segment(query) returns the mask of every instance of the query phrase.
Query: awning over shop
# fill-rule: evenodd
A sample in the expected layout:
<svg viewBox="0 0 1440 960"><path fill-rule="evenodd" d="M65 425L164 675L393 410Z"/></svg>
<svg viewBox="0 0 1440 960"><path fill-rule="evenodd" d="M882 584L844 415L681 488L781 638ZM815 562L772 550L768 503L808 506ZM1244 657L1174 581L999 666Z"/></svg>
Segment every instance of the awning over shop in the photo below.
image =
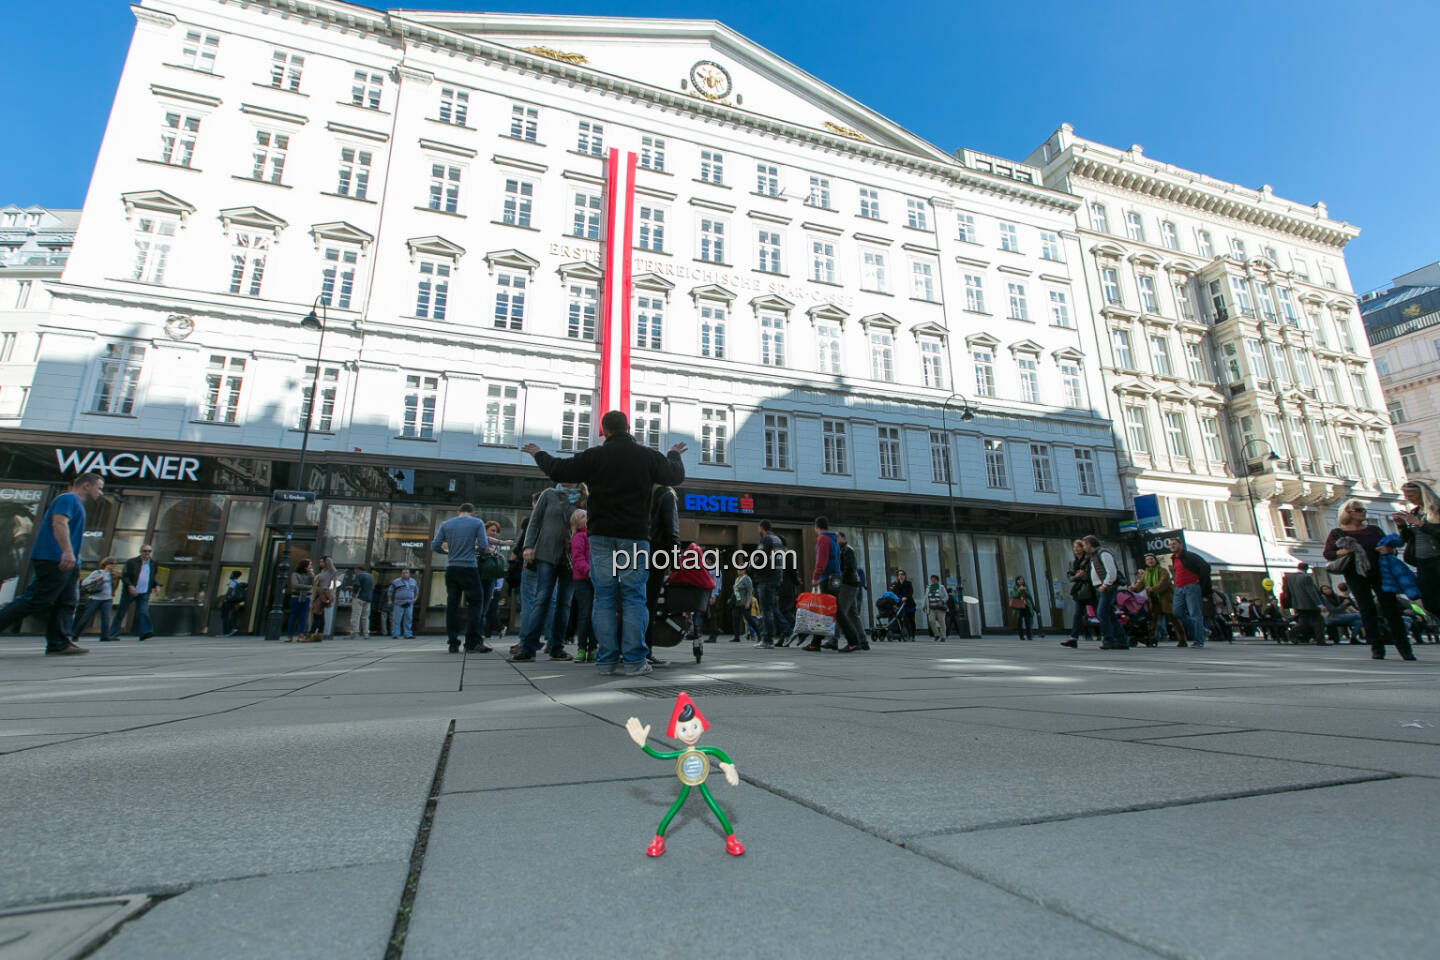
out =
<svg viewBox="0 0 1440 960"><path fill-rule="evenodd" d="M1222 533L1203 531L1186 531L1186 544L1209 563L1216 570L1264 572L1266 560L1272 573L1278 581L1279 575L1294 569L1302 560L1314 566L1325 564L1319 547L1300 547L1293 550L1274 544L1267 544L1263 561L1258 540L1253 534Z"/></svg>

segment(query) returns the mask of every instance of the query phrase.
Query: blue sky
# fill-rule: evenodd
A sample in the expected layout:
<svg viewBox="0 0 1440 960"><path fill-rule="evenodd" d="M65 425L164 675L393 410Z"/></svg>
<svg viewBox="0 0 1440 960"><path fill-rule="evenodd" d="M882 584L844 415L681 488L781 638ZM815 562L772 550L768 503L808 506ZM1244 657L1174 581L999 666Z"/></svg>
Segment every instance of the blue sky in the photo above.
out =
<svg viewBox="0 0 1440 960"><path fill-rule="evenodd" d="M1346 254L1357 293L1440 257L1440 198L1432 171L1440 146L1435 94L1440 90L1440 61L1430 48L1440 35L1440 4L1415 0L1207 3L1037 2L1030 4L799 2L732 0L727 4L496 0L491 3L408 0L403 7L697 18L716 18L947 150L963 146L1020 160L1062 122L1071 122L1079 135L1121 147L1140 142L1149 156L1253 187L1269 182L1279 195L1305 204L1324 199L1332 216L1363 227ZM0 200L71 208L82 203L134 21L126 0L72 0L57 4L6 4L8 93L0 109L8 149L0 152Z"/></svg>

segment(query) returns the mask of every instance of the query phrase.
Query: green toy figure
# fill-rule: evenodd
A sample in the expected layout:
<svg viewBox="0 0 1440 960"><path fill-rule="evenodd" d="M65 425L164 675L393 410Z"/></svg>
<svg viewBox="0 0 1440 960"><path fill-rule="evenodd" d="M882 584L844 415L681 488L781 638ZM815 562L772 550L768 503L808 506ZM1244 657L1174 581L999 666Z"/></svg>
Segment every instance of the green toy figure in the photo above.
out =
<svg viewBox="0 0 1440 960"><path fill-rule="evenodd" d="M713 746L695 747L703 731L708 729L708 722L696 708L688 694L682 691L678 694L667 731L667 736L685 743L685 749L671 752L656 751L646 743L651 728L632 716L625 725L630 738L649 755L658 759L676 759L676 776L682 783L679 795L662 820L650 845L646 850L647 856L660 857L665 851L664 832L687 798L692 787L698 787L702 796L726 832L725 843L727 853L738 857L746 850L735 836L731 825L705 785L710 769L710 756L716 757L727 782L736 787L740 781L735 766L725 752Z"/></svg>

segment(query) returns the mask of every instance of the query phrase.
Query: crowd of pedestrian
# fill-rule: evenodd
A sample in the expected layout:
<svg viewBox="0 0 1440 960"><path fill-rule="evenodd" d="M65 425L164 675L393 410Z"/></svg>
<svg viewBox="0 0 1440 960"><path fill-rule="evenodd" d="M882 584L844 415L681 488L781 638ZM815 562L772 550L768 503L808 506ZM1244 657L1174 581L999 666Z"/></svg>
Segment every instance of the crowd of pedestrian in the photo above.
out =
<svg viewBox="0 0 1440 960"><path fill-rule="evenodd" d="M869 639L915 639L919 611L930 638L941 642L960 632L960 598L933 573L918 590L904 569L896 569L875 601L879 626L866 633L861 610L870 588L853 548L823 515L813 521L814 561L805 595L799 573L784 561L794 553L768 520L762 520L754 565L736 560L727 578L714 563L687 571L647 560L654 554L706 556L698 544L682 542L676 486L684 482L683 442L662 454L635 441L624 413L610 411L601 420L602 443L569 458L554 457L532 443L523 447L554 485L536 493L514 539L503 539L499 521L480 519L469 502L438 527L430 547L445 558L445 628L449 652L492 652L487 642L518 623L509 661L532 662L543 652L550 660L592 663L601 674L643 675L666 663L653 650L651 626L672 613L683 615L686 630L712 644L723 629L763 650L797 642L808 652L869 650ZM1414 660L1413 643L1436 633L1440 601L1440 499L1428 484L1409 480L1401 488L1410 509L1391 515L1392 533L1372 521L1361 501L1346 501L1322 549L1331 583L1319 583L1303 561L1283 575L1278 594L1227 596L1214 580L1209 561L1178 538L1167 541L1168 555L1145 554L1131 578L1115 551L1094 535L1075 540L1066 574L1071 611L1068 648L1098 636L1102 650L1124 650L1167 641L1192 649L1240 635L1297 643L1365 643L1378 660L1393 646L1402 659ZM83 577L78 558L86 527L86 505L103 495L104 478L88 473L77 477L37 521L26 588L0 612L0 632L33 615L44 619L47 654L83 655L77 639L98 617L101 642L118 640L129 618L138 641L154 636L149 599L160 587L153 548L145 543L132 558L104 557ZM338 596L349 599L349 637L369 637L374 617L381 635L413 640L422 587L408 566L381 587L371 572L356 565L343 578L330 557L302 558L289 574L284 599L286 642L318 642L333 635ZM1022 575L1005 584L1004 601L1020 640L1033 640L1044 622L1040 598ZM240 570L232 570L218 598L222 636L238 634L251 591ZM697 596L692 608L676 610L674 598Z"/></svg>

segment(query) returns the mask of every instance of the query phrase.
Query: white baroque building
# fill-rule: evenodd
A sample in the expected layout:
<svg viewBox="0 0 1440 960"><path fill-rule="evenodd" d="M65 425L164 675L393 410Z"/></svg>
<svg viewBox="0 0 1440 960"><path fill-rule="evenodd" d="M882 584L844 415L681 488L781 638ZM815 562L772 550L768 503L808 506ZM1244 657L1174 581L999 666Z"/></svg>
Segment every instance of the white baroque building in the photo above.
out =
<svg viewBox="0 0 1440 960"><path fill-rule="evenodd" d="M24 416L33 380L39 341L37 334L38 323L47 316L50 306L50 283L60 278L69 255L80 216L80 210L50 210L37 205L26 208L11 203L0 208L0 422L11 422Z"/></svg>
<svg viewBox="0 0 1440 960"><path fill-rule="evenodd" d="M1365 328L1399 450L1402 468L1407 477L1433 484L1440 482L1440 379L1440 263L1432 263L1394 279L1389 287L1366 294L1360 299Z"/></svg>
<svg viewBox="0 0 1440 960"><path fill-rule="evenodd" d="M1372 502L1383 515L1398 501L1400 462L1342 252L1359 229L1329 218L1324 203L1306 206L1276 197L1268 185L1257 191L1146 157L1139 145L1122 150L1079 137L1065 124L1026 160L1042 169L1045 184L1079 197L1075 224L1083 254L1076 273L1088 290L1106 387L1104 404L1121 444L1121 474L1127 497L1157 494L1164 526L1185 529L1189 543L1216 562L1228 587L1254 595L1267 565L1276 580L1299 560L1316 563L1339 504L1354 496Z"/></svg>
<svg viewBox="0 0 1440 960"><path fill-rule="evenodd" d="M234 569L267 583L286 509L268 504L272 487L317 489L296 543L382 573L407 564L425 572L427 607L443 605L443 576L427 548L430 530L463 498L513 527L541 478L517 447L530 440L565 454L595 441L607 149L635 154L630 416L645 443L689 442L683 534L713 545L752 542L761 515L808 548L808 522L822 512L853 537L873 582L904 566L913 579L962 577L988 629L1005 625L1004 582L1019 574L1039 585L1048 620L1059 618L1070 536L1111 529L1125 507L1088 296L1094 245L1076 198L1045 185L1040 168L961 151L952 157L717 22L372 10L327 0L143 0L69 264L48 315L17 322L38 344L29 404L7 419L11 490L35 490L88 466L109 470L113 494L86 554L127 554L149 539L161 564L160 629L208 629L215 585ZM324 342L298 324L319 298ZM305 476L294 469L308 416L312 426Z"/></svg>

